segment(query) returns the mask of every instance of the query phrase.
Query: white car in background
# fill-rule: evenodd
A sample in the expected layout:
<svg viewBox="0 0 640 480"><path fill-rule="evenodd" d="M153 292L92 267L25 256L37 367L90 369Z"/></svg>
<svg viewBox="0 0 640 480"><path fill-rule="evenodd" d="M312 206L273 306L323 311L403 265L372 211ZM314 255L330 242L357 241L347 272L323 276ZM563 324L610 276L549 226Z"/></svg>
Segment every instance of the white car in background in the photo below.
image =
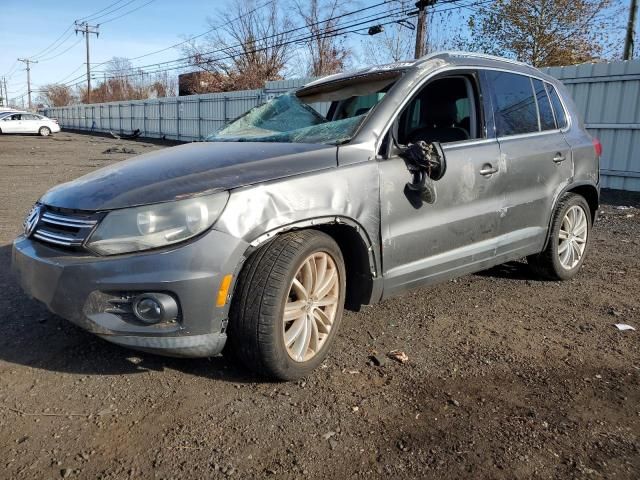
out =
<svg viewBox="0 0 640 480"><path fill-rule="evenodd" d="M4 134L13 133L23 134L27 133L38 134L42 136L49 136L50 134L60 132L60 127L56 121L44 116L27 112L10 113L0 114L0 133Z"/></svg>

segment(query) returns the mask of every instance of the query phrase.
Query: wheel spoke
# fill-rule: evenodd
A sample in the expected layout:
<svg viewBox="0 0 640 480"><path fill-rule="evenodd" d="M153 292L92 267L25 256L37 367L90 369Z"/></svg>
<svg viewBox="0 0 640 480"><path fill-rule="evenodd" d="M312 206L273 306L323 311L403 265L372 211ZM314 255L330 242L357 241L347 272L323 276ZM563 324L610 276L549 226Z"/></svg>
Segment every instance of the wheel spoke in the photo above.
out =
<svg viewBox="0 0 640 480"><path fill-rule="evenodd" d="M564 220L566 221L566 230L570 232L573 230L573 215L571 210L569 210L566 215Z"/></svg>
<svg viewBox="0 0 640 480"><path fill-rule="evenodd" d="M328 296L330 295L326 296L322 299L316 302L315 305L319 307L331 306L338 302L338 297L334 296Z"/></svg>
<svg viewBox="0 0 640 480"><path fill-rule="evenodd" d="M558 248L558 254L561 254L566 251L570 243L570 241L566 240L562 242L561 242Z"/></svg>
<svg viewBox="0 0 640 480"><path fill-rule="evenodd" d="M312 293L317 299L318 294L318 290L320 286L326 281L328 263L326 255L322 255L317 263L317 275L316 282L314 285L314 290Z"/></svg>
<svg viewBox="0 0 640 480"><path fill-rule="evenodd" d="M573 246L575 257L575 262L577 262L580 260L582 253L579 246L576 242L573 242L572 246Z"/></svg>
<svg viewBox="0 0 640 480"><path fill-rule="evenodd" d="M300 335L296 341L293 347L294 353L295 358L299 361L303 361L309 345L310 341L311 333L310 320L307 314L302 320L304 326Z"/></svg>
<svg viewBox="0 0 640 480"><path fill-rule="evenodd" d="M319 309L315 309L313 313L314 313L314 317L319 331L324 334L328 334L331 327L332 321L323 310Z"/></svg>
<svg viewBox="0 0 640 480"><path fill-rule="evenodd" d="M559 238L560 240L564 240L568 239L569 236L569 232L565 230L561 229L560 228L559 234Z"/></svg>
<svg viewBox="0 0 640 480"><path fill-rule="evenodd" d="M306 289L305 288L300 281L296 278L295 277L292 283L292 289L296 296L301 300L307 300L309 296Z"/></svg>
<svg viewBox="0 0 640 480"><path fill-rule="evenodd" d="M285 331L285 343L286 347L290 347L298 338L302 332L306 322L306 318L302 317L293 322L293 323L287 331Z"/></svg>
<svg viewBox="0 0 640 480"><path fill-rule="evenodd" d="M312 265L313 261L313 256L304 263L301 272L301 282L305 289L305 290L309 296L312 293L314 284L314 269Z"/></svg>
<svg viewBox="0 0 640 480"><path fill-rule="evenodd" d="M570 242L567 242L567 246L568 248L561 254L560 258L561 262L564 266L568 266L569 257L571 254Z"/></svg>
<svg viewBox="0 0 640 480"><path fill-rule="evenodd" d="M299 318L305 314L304 306L305 307L307 303L303 300L298 300L293 302L289 302L285 305L284 314L284 321L287 322Z"/></svg>
<svg viewBox="0 0 640 480"><path fill-rule="evenodd" d="M320 343L319 332L317 323L314 318L310 315L310 321L311 329L310 340L308 348L315 354L319 349Z"/></svg>
<svg viewBox="0 0 640 480"><path fill-rule="evenodd" d="M321 301L329 292L334 286L338 279L337 273L335 269L332 269L327 271L326 277L325 281L323 285L317 289L316 294L316 298Z"/></svg>

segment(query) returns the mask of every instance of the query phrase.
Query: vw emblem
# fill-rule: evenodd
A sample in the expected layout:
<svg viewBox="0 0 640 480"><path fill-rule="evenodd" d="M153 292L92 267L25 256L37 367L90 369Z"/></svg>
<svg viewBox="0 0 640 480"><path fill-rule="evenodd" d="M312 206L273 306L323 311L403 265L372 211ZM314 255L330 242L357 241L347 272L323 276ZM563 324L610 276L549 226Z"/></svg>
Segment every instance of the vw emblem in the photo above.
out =
<svg viewBox="0 0 640 480"><path fill-rule="evenodd" d="M41 207L39 204L35 204L27 216L23 224L24 232L25 237L29 238L34 231L39 221L41 213Z"/></svg>

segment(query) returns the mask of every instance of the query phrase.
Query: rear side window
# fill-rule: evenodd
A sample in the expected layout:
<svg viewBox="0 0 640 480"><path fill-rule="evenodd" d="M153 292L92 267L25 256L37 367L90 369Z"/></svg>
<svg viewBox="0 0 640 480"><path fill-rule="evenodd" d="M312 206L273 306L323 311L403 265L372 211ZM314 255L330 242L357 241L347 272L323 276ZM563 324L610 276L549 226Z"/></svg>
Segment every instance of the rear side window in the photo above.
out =
<svg viewBox="0 0 640 480"><path fill-rule="evenodd" d="M566 113L563 106L555 87L547 83L546 85L548 90L553 108L553 110L558 128L564 128L568 125Z"/></svg>
<svg viewBox="0 0 640 480"><path fill-rule="evenodd" d="M552 130L556 129L556 126L550 101L543 82L538 79L532 79L537 100L540 117L540 122L541 130Z"/></svg>
<svg viewBox="0 0 640 480"><path fill-rule="evenodd" d="M494 105L497 136L503 136L539 132L537 106L530 77L511 73L494 71L487 71L487 78L494 92Z"/></svg>

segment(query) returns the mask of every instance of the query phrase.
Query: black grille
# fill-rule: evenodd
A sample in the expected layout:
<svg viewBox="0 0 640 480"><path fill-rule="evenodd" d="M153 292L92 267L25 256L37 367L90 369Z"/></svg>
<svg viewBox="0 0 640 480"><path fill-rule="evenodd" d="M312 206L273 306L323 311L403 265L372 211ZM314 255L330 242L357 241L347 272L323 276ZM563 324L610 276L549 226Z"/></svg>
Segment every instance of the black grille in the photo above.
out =
<svg viewBox="0 0 640 480"><path fill-rule="evenodd" d="M77 248L82 246L84 242L93 230L100 219L98 214L87 214L65 211L44 206L40 218L34 231L32 237L42 242L68 248Z"/></svg>

